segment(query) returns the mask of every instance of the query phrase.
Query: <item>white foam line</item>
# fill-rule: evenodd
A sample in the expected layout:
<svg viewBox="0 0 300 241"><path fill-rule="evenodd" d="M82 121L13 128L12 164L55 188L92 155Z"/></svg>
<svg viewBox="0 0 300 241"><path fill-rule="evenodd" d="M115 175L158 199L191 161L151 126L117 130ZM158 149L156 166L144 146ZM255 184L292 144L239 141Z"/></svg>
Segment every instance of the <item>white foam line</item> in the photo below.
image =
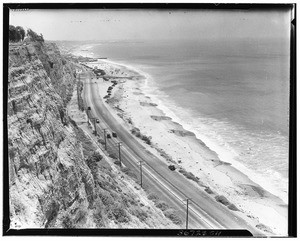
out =
<svg viewBox="0 0 300 241"><path fill-rule="evenodd" d="M171 117L173 121L180 123L186 131L187 130L193 132L199 140L203 141L208 148L216 153L221 161L231 163L233 167L248 177L252 181L271 193L279 197L283 202L288 203L288 200L286 196L281 194L270 185L262 178L242 164L234 159L234 154L230 152L219 146L208 138L207 136L199 134L199 132L194 130L192 126L186 123L176 116L176 114L162 103L157 97L151 94L147 93L147 95L151 97L158 105L157 107L163 111L165 115Z"/></svg>

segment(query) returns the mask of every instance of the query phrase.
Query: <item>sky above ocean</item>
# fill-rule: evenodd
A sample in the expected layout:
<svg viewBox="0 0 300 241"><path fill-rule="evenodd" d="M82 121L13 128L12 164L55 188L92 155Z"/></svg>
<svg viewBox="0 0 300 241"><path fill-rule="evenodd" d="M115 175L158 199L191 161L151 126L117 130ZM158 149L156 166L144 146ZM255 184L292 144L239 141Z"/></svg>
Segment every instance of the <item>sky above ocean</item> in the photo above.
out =
<svg viewBox="0 0 300 241"><path fill-rule="evenodd" d="M260 38L279 38L284 37L289 33L290 13L287 9L275 10L200 10L194 10L188 9L184 10L163 10L147 9L143 10L135 9L122 9L116 10L106 9L64 10L30 9L26 11L11 11L9 20L10 24L22 26L26 28L30 28L39 33L43 33L44 38L48 40L100 40L104 41L113 40L154 40L193 39L197 40L202 39Z"/></svg>

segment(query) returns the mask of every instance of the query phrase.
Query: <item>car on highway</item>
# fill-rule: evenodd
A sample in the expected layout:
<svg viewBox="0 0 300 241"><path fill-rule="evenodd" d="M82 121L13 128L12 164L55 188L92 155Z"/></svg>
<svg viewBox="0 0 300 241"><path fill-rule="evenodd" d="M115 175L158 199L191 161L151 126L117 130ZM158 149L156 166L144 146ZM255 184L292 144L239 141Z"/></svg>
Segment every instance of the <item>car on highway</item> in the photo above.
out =
<svg viewBox="0 0 300 241"><path fill-rule="evenodd" d="M118 135L114 132L113 131L112 136L116 138L117 136Z"/></svg>
<svg viewBox="0 0 300 241"><path fill-rule="evenodd" d="M107 134L107 138L110 139L111 137L111 135L109 134Z"/></svg>

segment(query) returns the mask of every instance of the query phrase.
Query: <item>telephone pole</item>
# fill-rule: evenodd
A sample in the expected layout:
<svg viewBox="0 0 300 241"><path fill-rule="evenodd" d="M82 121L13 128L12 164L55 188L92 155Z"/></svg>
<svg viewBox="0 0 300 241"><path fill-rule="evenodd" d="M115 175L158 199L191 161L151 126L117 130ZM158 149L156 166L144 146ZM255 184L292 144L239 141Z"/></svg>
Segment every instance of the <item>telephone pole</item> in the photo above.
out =
<svg viewBox="0 0 300 241"><path fill-rule="evenodd" d="M91 108L89 107L87 107L86 112L88 119L88 124L90 119L91 119L90 116L90 112Z"/></svg>
<svg viewBox="0 0 300 241"><path fill-rule="evenodd" d="M88 124L89 122L89 111L90 110L86 109L86 114L88 118L86 119L88 119L87 122Z"/></svg>
<svg viewBox="0 0 300 241"><path fill-rule="evenodd" d="M187 201L186 208L186 229L188 229L188 224L189 210L189 200L190 200L192 199L188 198L185 200Z"/></svg>
<svg viewBox="0 0 300 241"><path fill-rule="evenodd" d="M105 150L107 150L107 146L106 133L106 129L107 128L103 129L104 133L104 138L105 146Z"/></svg>
<svg viewBox="0 0 300 241"><path fill-rule="evenodd" d="M140 162L140 185L142 188L142 164L143 164L141 160Z"/></svg>
<svg viewBox="0 0 300 241"><path fill-rule="evenodd" d="M93 121L95 132L96 137L97 135L96 122L97 119L95 118L89 118Z"/></svg>
<svg viewBox="0 0 300 241"><path fill-rule="evenodd" d="M119 156L120 164L122 167L121 153L121 142L118 143L119 151Z"/></svg>

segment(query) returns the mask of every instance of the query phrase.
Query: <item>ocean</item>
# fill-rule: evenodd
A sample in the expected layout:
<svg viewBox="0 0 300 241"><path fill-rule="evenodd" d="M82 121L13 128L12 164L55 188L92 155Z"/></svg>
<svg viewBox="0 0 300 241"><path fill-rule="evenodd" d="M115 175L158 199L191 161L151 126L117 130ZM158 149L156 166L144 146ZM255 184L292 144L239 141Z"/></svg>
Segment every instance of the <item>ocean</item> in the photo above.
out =
<svg viewBox="0 0 300 241"><path fill-rule="evenodd" d="M143 91L169 116L175 121L179 122L186 129L195 133L198 138L205 142L208 147L216 152L222 161L228 162L246 174L254 181L287 203L288 199L288 179L289 91L289 43L283 39L255 39L209 40L182 40L147 42L120 42L100 43L89 49L96 57L106 57L110 60L132 66L147 74L147 79L144 84Z"/></svg>

